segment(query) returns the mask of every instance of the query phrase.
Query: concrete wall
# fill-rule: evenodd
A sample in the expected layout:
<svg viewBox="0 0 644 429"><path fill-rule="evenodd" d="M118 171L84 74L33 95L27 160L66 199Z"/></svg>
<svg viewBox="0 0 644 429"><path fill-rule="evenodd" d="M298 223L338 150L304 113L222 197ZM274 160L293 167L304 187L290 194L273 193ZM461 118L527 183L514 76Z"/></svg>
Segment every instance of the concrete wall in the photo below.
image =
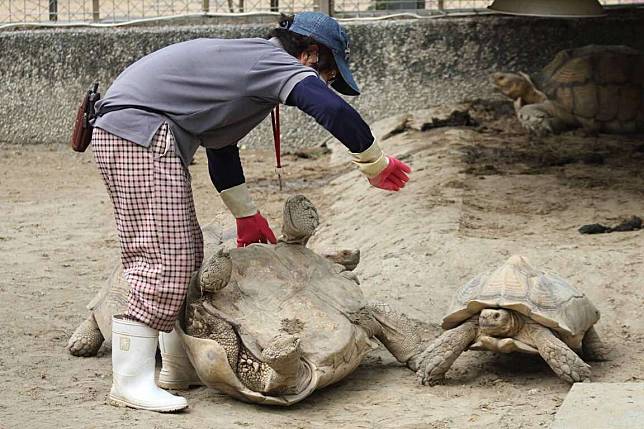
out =
<svg viewBox="0 0 644 429"><path fill-rule="evenodd" d="M388 21L346 24L351 40L351 63L364 94L351 101L368 121L400 112L443 102L493 95L487 80L488 73L497 70L534 72L546 64L557 50L589 44L626 44L644 51L644 11L612 12L605 18L582 20L541 19L497 16ZM144 55L169 44L198 37L261 37L273 26L265 24L240 25L209 25L104 29L51 30L0 32L0 142L19 144L46 143L67 143L78 99L93 80L98 79L104 90L123 68ZM319 143L328 134L309 118L292 108L286 108L283 117L284 146ZM249 146L272 143L269 120L265 122L242 142Z"/></svg>

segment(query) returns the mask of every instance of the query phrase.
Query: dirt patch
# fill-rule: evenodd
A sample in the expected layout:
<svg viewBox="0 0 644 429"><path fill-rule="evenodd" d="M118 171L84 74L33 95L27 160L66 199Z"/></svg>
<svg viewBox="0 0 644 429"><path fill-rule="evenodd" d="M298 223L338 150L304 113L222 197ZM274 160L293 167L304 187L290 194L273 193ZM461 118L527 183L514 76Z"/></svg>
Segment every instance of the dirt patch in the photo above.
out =
<svg viewBox="0 0 644 429"><path fill-rule="evenodd" d="M304 328L304 322L296 318L294 319L281 319L281 326L280 331L293 335L301 332Z"/></svg>

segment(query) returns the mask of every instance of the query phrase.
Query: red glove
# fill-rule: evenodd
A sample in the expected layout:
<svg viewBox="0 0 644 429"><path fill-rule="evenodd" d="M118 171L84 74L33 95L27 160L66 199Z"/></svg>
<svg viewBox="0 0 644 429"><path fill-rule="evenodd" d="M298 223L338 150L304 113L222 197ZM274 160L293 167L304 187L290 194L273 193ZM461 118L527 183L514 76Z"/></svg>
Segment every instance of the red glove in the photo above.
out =
<svg viewBox="0 0 644 429"><path fill-rule="evenodd" d="M375 187L386 190L393 191L398 191L404 187L409 178L407 174L411 172L411 168L403 162L392 156L387 156L388 164L386 168L376 176L368 180Z"/></svg>
<svg viewBox="0 0 644 429"><path fill-rule="evenodd" d="M253 243L267 243L276 244L276 238L266 219L258 211L255 215L236 219L237 231L237 247L244 247Z"/></svg>

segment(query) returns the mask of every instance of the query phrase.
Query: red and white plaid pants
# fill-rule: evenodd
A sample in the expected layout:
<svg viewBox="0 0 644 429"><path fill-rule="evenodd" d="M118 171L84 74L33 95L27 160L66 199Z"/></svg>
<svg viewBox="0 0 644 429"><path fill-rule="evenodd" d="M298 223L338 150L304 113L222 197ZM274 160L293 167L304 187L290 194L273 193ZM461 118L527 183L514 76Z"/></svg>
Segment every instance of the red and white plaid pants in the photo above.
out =
<svg viewBox="0 0 644 429"><path fill-rule="evenodd" d="M113 203L125 277L130 285L127 315L157 330L170 332L173 328L184 301L192 272L200 268L203 257L203 236L197 220L192 194L190 174L175 152L175 141L166 123L156 133L150 146L146 148L118 137L98 128L93 130L92 145L95 158Z"/></svg>

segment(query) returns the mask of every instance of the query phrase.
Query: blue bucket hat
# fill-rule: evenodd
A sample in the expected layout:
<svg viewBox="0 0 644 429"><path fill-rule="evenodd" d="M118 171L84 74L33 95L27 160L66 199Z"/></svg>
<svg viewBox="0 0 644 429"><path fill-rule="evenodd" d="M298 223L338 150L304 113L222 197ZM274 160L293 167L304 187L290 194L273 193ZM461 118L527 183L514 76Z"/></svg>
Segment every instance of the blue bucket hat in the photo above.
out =
<svg viewBox="0 0 644 429"><path fill-rule="evenodd" d="M294 15L294 19L292 24L288 30L304 36L310 36L315 40L329 48L332 52L340 74L333 82L331 86L340 93L345 95L356 96L360 94L359 88L354 80L347 61L349 54L349 41L348 37L336 20L322 13L316 12L302 12Z"/></svg>

